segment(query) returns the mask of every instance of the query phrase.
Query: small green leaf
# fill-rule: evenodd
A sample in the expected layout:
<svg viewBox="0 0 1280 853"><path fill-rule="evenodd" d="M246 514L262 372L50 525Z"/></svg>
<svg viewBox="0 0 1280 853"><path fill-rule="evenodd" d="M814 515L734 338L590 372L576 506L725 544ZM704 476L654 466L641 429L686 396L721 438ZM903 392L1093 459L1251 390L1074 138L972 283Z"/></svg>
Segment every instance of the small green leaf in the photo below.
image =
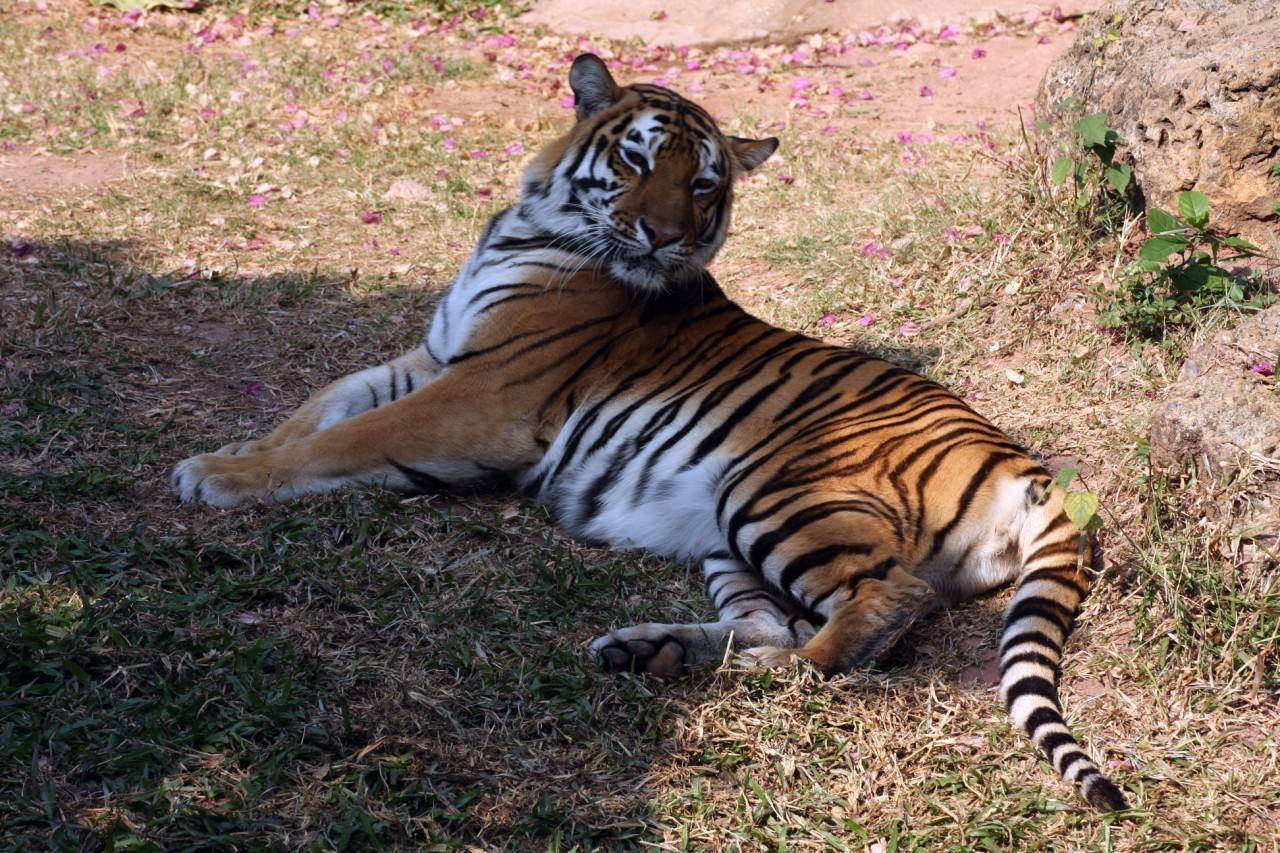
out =
<svg viewBox="0 0 1280 853"><path fill-rule="evenodd" d="M1048 130L1052 127L1051 122L1042 119L1035 122L1034 125L1035 130L1043 132Z"/></svg>
<svg viewBox="0 0 1280 853"><path fill-rule="evenodd" d="M1107 128L1105 113L1095 113L1082 117L1074 126L1075 131L1080 135L1082 142L1086 145L1105 145Z"/></svg>
<svg viewBox="0 0 1280 853"><path fill-rule="evenodd" d="M1227 246L1243 250L1247 252L1255 252L1259 251L1258 247L1246 239L1236 236L1229 236L1222 239L1222 243Z"/></svg>
<svg viewBox="0 0 1280 853"><path fill-rule="evenodd" d="M1087 492L1070 492L1064 497L1063 510L1071 521L1084 531L1093 529L1099 502L1097 495Z"/></svg>
<svg viewBox="0 0 1280 853"><path fill-rule="evenodd" d="M1177 219L1172 215L1161 209L1152 207L1147 210L1147 222L1149 230L1153 235L1157 235L1178 230L1179 226Z"/></svg>
<svg viewBox="0 0 1280 853"><path fill-rule="evenodd" d="M1061 186L1072 169L1073 163L1072 159L1064 156L1056 159L1053 164L1051 170L1051 180L1054 186Z"/></svg>
<svg viewBox="0 0 1280 853"><path fill-rule="evenodd" d="M1171 255L1185 249L1187 245L1186 241L1178 237L1165 235L1148 239L1139 250L1139 259L1148 261L1163 262Z"/></svg>
<svg viewBox="0 0 1280 853"><path fill-rule="evenodd" d="M1131 178L1132 170L1128 165L1122 164L1118 165L1111 165L1104 172L1104 176L1117 193L1123 194L1128 186Z"/></svg>
<svg viewBox="0 0 1280 853"><path fill-rule="evenodd" d="M1067 465L1062 468L1053 482L1053 485L1057 485L1065 491L1067 490L1070 484L1075 478L1078 472L1077 466Z"/></svg>
<svg viewBox="0 0 1280 853"><path fill-rule="evenodd" d="M1209 217L1209 203L1207 197L1203 193L1196 191L1180 192L1177 197L1179 210L1184 218L1197 228L1202 228L1207 225Z"/></svg>

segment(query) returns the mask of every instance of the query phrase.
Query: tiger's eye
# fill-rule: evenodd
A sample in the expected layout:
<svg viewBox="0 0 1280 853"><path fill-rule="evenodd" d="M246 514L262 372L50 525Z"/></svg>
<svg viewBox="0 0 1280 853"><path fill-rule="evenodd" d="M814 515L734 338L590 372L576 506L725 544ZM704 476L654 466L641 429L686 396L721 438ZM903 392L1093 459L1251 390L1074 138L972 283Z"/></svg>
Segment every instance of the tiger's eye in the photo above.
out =
<svg viewBox="0 0 1280 853"><path fill-rule="evenodd" d="M648 171L648 163L643 157L636 152L630 149L623 149L622 154L625 161L642 174Z"/></svg>

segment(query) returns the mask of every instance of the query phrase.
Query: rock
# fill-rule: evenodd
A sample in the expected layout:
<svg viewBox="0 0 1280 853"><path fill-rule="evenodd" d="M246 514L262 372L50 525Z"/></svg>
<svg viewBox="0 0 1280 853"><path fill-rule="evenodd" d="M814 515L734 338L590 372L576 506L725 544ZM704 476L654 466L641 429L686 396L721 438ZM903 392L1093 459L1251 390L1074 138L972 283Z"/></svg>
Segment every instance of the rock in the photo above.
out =
<svg viewBox="0 0 1280 853"><path fill-rule="evenodd" d="M1226 523L1237 537L1251 542L1251 558L1274 559L1280 552L1280 379L1274 374L1280 361L1280 305L1276 305L1192 351L1182 367L1177 383L1153 419L1151 438L1151 461L1157 468L1178 470L1194 466L1212 490L1229 477L1235 479L1234 489L1215 493L1213 516Z"/></svg>
<svg viewBox="0 0 1280 853"><path fill-rule="evenodd" d="M1253 467L1274 465L1280 475L1280 386L1275 375L1267 376L1265 365L1271 365L1273 374L1280 359L1280 304L1265 310L1238 326L1193 349L1181 368L1179 378L1152 421L1152 462L1159 468L1177 468L1194 462L1202 478L1215 481Z"/></svg>
<svg viewBox="0 0 1280 853"><path fill-rule="evenodd" d="M429 187L417 181L410 179L400 179L393 182L383 196L384 199L414 201L423 201L434 197L434 191Z"/></svg>
<svg viewBox="0 0 1280 853"><path fill-rule="evenodd" d="M1280 187L1268 173L1280 154L1280 17L1274 0L1123 0L1106 5L1083 26L1072 47L1054 62L1043 81L1036 102L1042 116L1070 96L1091 112L1103 111L1125 142L1123 153L1133 161L1136 179L1148 204L1176 212L1176 192L1195 188L1210 196L1213 224L1269 245L1266 235L1278 217L1272 205L1280 195Z"/></svg>

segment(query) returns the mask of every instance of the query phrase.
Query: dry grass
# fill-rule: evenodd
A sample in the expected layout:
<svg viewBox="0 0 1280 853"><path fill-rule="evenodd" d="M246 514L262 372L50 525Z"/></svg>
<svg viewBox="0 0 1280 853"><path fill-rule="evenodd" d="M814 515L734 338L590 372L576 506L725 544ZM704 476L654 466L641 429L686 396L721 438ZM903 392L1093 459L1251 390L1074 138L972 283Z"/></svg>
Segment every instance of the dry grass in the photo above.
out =
<svg viewBox="0 0 1280 853"><path fill-rule="evenodd" d="M1279 594L1274 555L1242 551L1207 507L1227 498L1150 472L1141 436L1177 365L1163 349L1126 347L1096 331L1087 293L1112 274L1123 244L1080 240L1032 190L1014 140L957 144L856 143L798 112L782 132L786 159L742 187L734 236L715 269L736 297L776 323L892 355L955 387L1045 459L1075 458L1109 514L1108 567L1069 650L1064 689L1071 724L1130 792L1137 809L1123 821L1088 813L1006 722L986 675L1003 598L972 602L914 630L886 669L823 682L808 672L700 674L676 684L604 676L585 664L583 645L609 626L706 614L695 571L654 558L585 548L559 536L539 509L504 495L404 500L366 492L227 514L176 505L164 485L167 467L188 453L267 428L322 382L411 346L486 216L510 199L521 160L566 120L543 72L530 83L485 58L492 18L445 32L416 31L414 14L324 23L277 19L298 35L250 37L231 31L192 51L214 14L135 29L67 2L42 13L23 3L0 23L3 135L17 151L127 157L127 178L93 189L54 188L0 200L0 226L11 241L0 262L0 563L0 835L10 849L136 847L732 848L963 849L1274 849L1280 843ZM524 63L543 69L572 46L532 39ZM765 131L769 116L728 116L734 131ZM399 178L417 180L416 198L385 197Z"/></svg>

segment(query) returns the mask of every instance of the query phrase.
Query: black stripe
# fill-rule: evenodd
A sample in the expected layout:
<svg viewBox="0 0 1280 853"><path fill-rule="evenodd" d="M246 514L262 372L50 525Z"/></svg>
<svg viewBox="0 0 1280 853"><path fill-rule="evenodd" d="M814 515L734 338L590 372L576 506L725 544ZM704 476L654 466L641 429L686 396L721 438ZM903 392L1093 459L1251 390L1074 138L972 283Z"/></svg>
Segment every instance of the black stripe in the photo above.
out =
<svg viewBox="0 0 1280 853"><path fill-rule="evenodd" d="M999 654L1002 658L1011 648L1022 643L1036 643L1060 651L1060 644L1041 631L1037 630L1026 630L1009 637L1003 641L999 650ZM1006 630L1009 623L1006 621Z"/></svg>
<svg viewBox="0 0 1280 853"><path fill-rule="evenodd" d="M1056 688L1051 681L1039 676L1027 676L1020 679L1010 686L1007 694L1006 705L1011 710L1016 700L1024 696L1035 695L1050 700L1054 708L1060 709Z"/></svg>
<svg viewBox="0 0 1280 853"><path fill-rule="evenodd" d="M1022 619L1030 617L1043 618L1055 624L1065 633L1069 632L1075 613L1074 609L1069 608L1054 600L1043 596L1033 596L1019 601L1012 606L1006 618L1008 624L1012 625Z"/></svg>
<svg viewBox="0 0 1280 853"><path fill-rule="evenodd" d="M1038 559L1057 556L1067 556L1073 564L1079 555L1079 543L1075 541L1046 543L1037 549L1024 559L1024 566Z"/></svg>
<svg viewBox="0 0 1280 853"><path fill-rule="evenodd" d="M1074 738L1068 732L1055 731L1045 735L1039 746L1046 755L1052 761L1055 750L1062 746L1070 744L1078 746ZM1070 751L1064 752L1064 758L1072 754Z"/></svg>
<svg viewBox="0 0 1280 853"><path fill-rule="evenodd" d="M1078 749L1074 751L1067 751L1061 756L1059 774L1065 778L1072 768L1079 763L1084 762L1092 766L1095 763L1081 750Z"/></svg>
<svg viewBox="0 0 1280 853"><path fill-rule="evenodd" d="M865 556L871 553L873 546L861 544L851 544L849 545L834 545L812 550L798 556L787 563L780 574L779 585L783 590L790 591L794 583L807 572L815 568L829 564L839 558L847 556Z"/></svg>
<svg viewBox="0 0 1280 853"><path fill-rule="evenodd" d="M1088 580L1079 573L1075 571L1074 567L1062 566L1049 566L1033 570L1020 577L1018 581L1019 588L1033 582L1052 582L1072 590L1082 599L1089 589Z"/></svg>
<svg viewBox="0 0 1280 853"><path fill-rule="evenodd" d="M1025 663L1035 663L1049 668L1056 671L1057 661L1053 658L1038 651L1026 651L1015 654L1006 661L1002 662L1001 666L1002 670L1007 670L1016 664Z"/></svg>
<svg viewBox="0 0 1280 853"><path fill-rule="evenodd" d="M450 490L449 484L445 481L426 473L401 464L387 456L386 461L398 470L410 483L416 489L423 492L432 493Z"/></svg>
<svg viewBox="0 0 1280 853"><path fill-rule="evenodd" d="M1039 707L1029 715L1024 727L1025 732L1034 739L1035 732L1045 725L1056 724L1065 725L1065 721L1056 709L1045 707Z"/></svg>

